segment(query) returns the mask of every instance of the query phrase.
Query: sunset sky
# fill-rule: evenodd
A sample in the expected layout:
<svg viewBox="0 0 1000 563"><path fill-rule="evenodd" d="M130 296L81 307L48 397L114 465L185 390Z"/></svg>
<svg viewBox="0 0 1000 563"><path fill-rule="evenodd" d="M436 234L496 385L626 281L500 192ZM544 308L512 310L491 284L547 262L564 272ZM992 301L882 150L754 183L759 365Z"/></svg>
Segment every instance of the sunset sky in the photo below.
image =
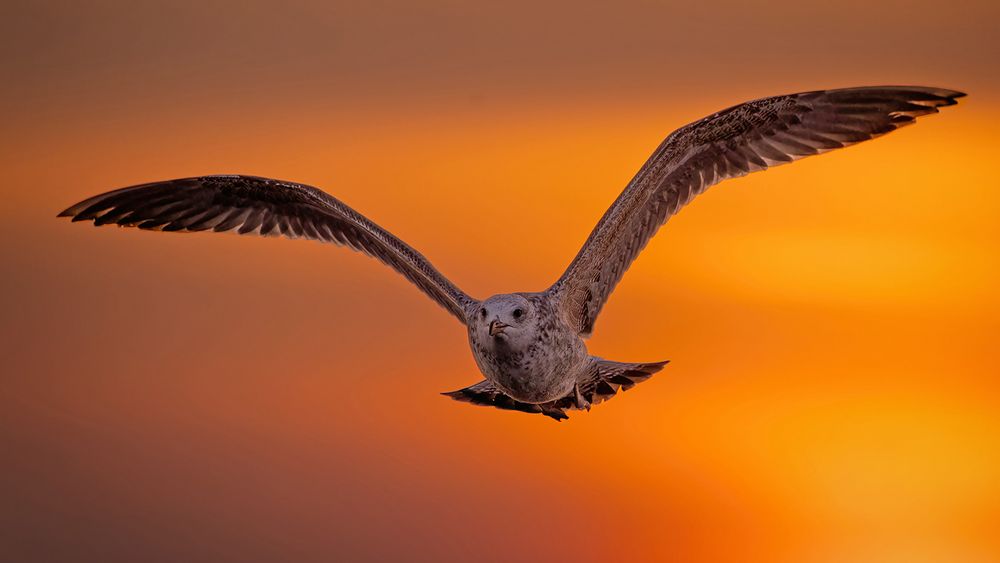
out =
<svg viewBox="0 0 1000 563"><path fill-rule="evenodd" d="M996 174L1000 146L1000 4L994 0L890 2L532 2L388 1L367 2L12 2L0 38L2 197L0 201L0 500L0 562L323 561L628 561L790 563L987 563L1000 561L1000 189ZM885 138L715 186L669 222L628 272L597 322L590 353L618 361L673 361L648 382L566 422L456 403L437 394L480 381L462 326L391 270L349 250L309 242L201 234L173 235L69 223L54 216L65 207L98 192L148 181L215 173L245 173L297 181L323 188L412 244L471 296L544 289L561 274L598 219L664 136L677 127L743 100L795 91L874 84L920 84L968 91L959 105Z"/></svg>

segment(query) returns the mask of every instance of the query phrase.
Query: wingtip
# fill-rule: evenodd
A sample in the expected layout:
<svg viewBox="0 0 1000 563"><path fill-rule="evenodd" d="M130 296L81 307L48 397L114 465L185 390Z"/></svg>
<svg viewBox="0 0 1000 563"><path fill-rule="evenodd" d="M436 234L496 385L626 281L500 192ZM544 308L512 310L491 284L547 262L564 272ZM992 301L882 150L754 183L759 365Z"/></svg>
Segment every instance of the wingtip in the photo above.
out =
<svg viewBox="0 0 1000 563"><path fill-rule="evenodd" d="M922 87L926 92L944 98L959 98L967 96L967 93L962 91L947 88L929 87Z"/></svg>
<svg viewBox="0 0 1000 563"><path fill-rule="evenodd" d="M444 392L440 392L440 395L450 398L454 400L464 402L468 402L469 398L464 392L464 390L456 390L454 391Z"/></svg>
<svg viewBox="0 0 1000 563"><path fill-rule="evenodd" d="M955 90L943 90L941 94L942 102L938 107L944 107L958 104L958 99L965 97L969 94L964 92Z"/></svg>
<svg viewBox="0 0 1000 563"><path fill-rule="evenodd" d="M664 360L657 362L652 362L646 365L649 375L655 374L664 368L672 360Z"/></svg>
<svg viewBox="0 0 1000 563"><path fill-rule="evenodd" d="M113 192L103 194L85 199L65 209L58 214L56 218L70 217L74 222L93 218L92 214L86 213L90 207L106 198L106 196Z"/></svg>
<svg viewBox="0 0 1000 563"><path fill-rule="evenodd" d="M927 88L928 92L939 99L936 105L938 107L942 107L956 105L959 99L967 96L967 92L943 88Z"/></svg>

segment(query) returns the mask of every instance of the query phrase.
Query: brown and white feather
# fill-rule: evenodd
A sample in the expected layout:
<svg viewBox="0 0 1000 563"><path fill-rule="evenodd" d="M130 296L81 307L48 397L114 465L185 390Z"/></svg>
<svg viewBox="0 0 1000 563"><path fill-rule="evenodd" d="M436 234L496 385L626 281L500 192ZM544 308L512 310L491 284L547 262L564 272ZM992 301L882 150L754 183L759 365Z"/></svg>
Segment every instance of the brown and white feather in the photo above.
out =
<svg viewBox="0 0 1000 563"><path fill-rule="evenodd" d="M319 189L301 184L252 176L231 175L194 177L144 184L108 192L82 201L59 214L77 221L91 220L97 225L113 224L150 230L186 232L207 231L303 238L345 246L373 257L397 271L465 324L467 308L476 302L447 279L422 255L404 242L345 204Z"/></svg>
<svg viewBox="0 0 1000 563"><path fill-rule="evenodd" d="M601 219L564 274L548 291L559 303L566 320L582 335L590 335L597 316L625 272L648 242L669 217L710 186L722 181L877 137L914 122L917 117L938 112L937 107L953 105L963 93L951 90L921 87L883 86L807 92L761 99L734 106L681 128L669 135L657 149Z"/></svg>

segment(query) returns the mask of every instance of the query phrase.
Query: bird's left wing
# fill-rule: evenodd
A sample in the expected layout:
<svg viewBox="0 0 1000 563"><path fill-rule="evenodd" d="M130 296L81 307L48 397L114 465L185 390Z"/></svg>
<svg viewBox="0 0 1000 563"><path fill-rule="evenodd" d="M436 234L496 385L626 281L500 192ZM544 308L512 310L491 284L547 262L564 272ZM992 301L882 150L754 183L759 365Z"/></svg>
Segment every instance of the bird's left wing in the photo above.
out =
<svg viewBox="0 0 1000 563"><path fill-rule="evenodd" d="M475 301L449 281L420 253L352 208L321 190L310 186L260 177L231 175L195 177L151 183L120 189L89 198L63 211L59 216L72 217L73 221L92 220L95 225L113 224L162 231L208 231L304 238L346 246L375 258L397 271L464 324L466 320L465 309Z"/></svg>
<svg viewBox="0 0 1000 563"><path fill-rule="evenodd" d="M565 273L548 291L559 303L567 322L582 335L588 335L601 309L626 270L663 223L698 194L720 181L877 137L914 122L916 117L937 112L937 107L953 105L964 93L938 88L897 86L882 86L808 92L761 99L732 107L681 128L667 137L601 219Z"/></svg>

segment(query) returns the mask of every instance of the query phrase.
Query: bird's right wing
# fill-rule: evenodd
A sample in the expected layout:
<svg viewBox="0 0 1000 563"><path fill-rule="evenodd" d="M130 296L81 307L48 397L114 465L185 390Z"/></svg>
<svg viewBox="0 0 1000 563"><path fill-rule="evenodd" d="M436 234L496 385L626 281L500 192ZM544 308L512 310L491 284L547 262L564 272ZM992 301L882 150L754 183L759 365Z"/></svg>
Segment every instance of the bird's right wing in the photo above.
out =
<svg viewBox="0 0 1000 563"><path fill-rule="evenodd" d="M466 320L465 310L476 302L447 279L421 254L390 233L337 199L314 187L272 179L249 176L206 176L150 183L116 190L89 198L63 211L59 216L73 217L73 221L92 220L95 225L113 224L162 231L234 231L239 234L282 235L291 238L303 238L343 245L373 257L397 271L464 324Z"/></svg>
<svg viewBox="0 0 1000 563"><path fill-rule="evenodd" d="M650 239L667 219L708 187L724 180L877 137L914 122L916 117L937 112L937 107L952 105L964 94L956 91L925 87L883 86L808 92L761 99L734 106L681 128L669 135L657 149L601 219L565 273L548 291L557 299L568 323L583 336L590 333L597 316L624 273Z"/></svg>

